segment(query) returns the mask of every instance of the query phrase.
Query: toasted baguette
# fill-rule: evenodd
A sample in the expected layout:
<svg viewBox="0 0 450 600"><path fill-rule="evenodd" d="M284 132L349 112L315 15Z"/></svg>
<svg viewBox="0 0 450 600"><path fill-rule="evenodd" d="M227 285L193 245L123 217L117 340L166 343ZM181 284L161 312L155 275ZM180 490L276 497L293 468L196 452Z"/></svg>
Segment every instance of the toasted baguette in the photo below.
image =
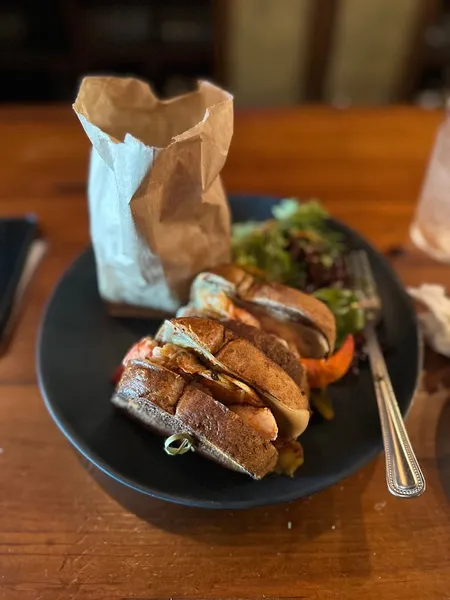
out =
<svg viewBox="0 0 450 600"><path fill-rule="evenodd" d="M275 333L277 328L285 323L298 329L297 343L300 354L312 358L321 358L332 353L334 349L336 337L336 328L334 316L325 304L317 299L296 289L273 282L258 282L246 271L235 265L224 265L208 272L200 273L193 282L191 289L191 305L200 306L203 301L205 290L209 289L211 294L225 293L228 297L260 319Z"/></svg>
<svg viewBox="0 0 450 600"><path fill-rule="evenodd" d="M175 408L184 390L186 383L182 376L164 367L145 360L137 360L135 359L128 362L117 388L117 392L125 398L133 402L138 398L143 398L167 413L171 414L175 414Z"/></svg>
<svg viewBox="0 0 450 600"><path fill-rule="evenodd" d="M215 319L220 321L237 336L248 340L288 373L298 386L306 392L308 391L308 385L306 371L299 360L294 355L283 342L280 338L272 334L267 333L260 328L236 320L228 319L210 313L192 305L188 305L181 308L177 313L177 318L188 317L198 317Z"/></svg>
<svg viewBox="0 0 450 600"><path fill-rule="evenodd" d="M284 369L299 387L307 393L308 387L306 371L300 362L283 344L275 335L269 334L260 329L243 323L238 321L227 320L223 322L227 329L231 330L237 336L247 339L274 362Z"/></svg>
<svg viewBox="0 0 450 600"><path fill-rule="evenodd" d="M196 451L230 469L245 473L256 479L260 479L275 468L278 453L274 446L238 416L204 392L184 381L180 384L180 376L163 367L141 360L132 360L128 364L112 399L113 404L125 411L132 417L151 430L159 434L168 436L177 433L187 433L193 437Z"/></svg>
<svg viewBox="0 0 450 600"><path fill-rule="evenodd" d="M196 317L187 317L165 321L156 335L157 340L190 349L216 368L241 380L252 387L263 397L274 414L282 437L289 439L297 438L307 427L310 415L307 395L282 368L246 339L238 337L220 321Z"/></svg>
<svg viewBox="0 0 450 600"><path fill-rule="evenodd" d="M176 415L199 442L199 451L226 467L249 474L255 479L259 479L274 469L277 461L278 453L273 445L228 408L200 390L188 385L177 406Z"/></svg>

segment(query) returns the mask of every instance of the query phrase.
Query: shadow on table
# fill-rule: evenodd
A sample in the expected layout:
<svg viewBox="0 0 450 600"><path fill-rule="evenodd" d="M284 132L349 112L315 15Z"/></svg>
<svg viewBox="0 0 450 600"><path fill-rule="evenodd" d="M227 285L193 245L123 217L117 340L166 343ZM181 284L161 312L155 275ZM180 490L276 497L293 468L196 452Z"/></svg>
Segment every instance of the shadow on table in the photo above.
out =
<svg viewBox="0 0 450 600"><path fill-rule="evenodd" d="M275 551L281 546L285 550L290 538L284 534L292 531L292 543L305 543L323 534L339 535L340 554L339 559L342 572L347 574L358 573L359 577L370 574L370 565L361 500L361 496L375 469L376 461L372 462L353 476L317 494L289 503L243 510L210 510L173 504L149 497L119 483L99 470L92 464L79 457L82 463L102 489L125 509L152 525L168 532L192 538L207 545L232 545L245 536L254 536L258 546L270 545ZM355 545L359 548L357 557L352 553L348 554L348 548Z"/></svg>
<svg viewBox="0 0 450 600"><path fill-rule="evenodd" d="M436 440L435 444L436 450L436 466L442 488L448 501L450 501L450 399L448 399L443 407L437 423L436 432Z"/></svg>
<svg viewBox="0 0 450 600"><path fill-rule="evenodd" d="M448 502L450 499L450 366L448 358L439 355L427 349L425 353L425 361L424 363L425 375L423 382L425 388L429 395L428 402L437 401L439 394L448 395L442 406L441 411L437 419L435 435L435 457L431 466L436 468L441 486ZM442 398L438 400L442 403Z"/></svg>

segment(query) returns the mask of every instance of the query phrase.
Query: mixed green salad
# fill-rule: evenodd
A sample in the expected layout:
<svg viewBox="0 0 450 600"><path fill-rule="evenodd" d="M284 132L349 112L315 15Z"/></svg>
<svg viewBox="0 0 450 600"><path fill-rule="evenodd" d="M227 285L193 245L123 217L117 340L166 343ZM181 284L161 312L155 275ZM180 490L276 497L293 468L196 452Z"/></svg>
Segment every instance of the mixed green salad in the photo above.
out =
<svg viewBox="0 0 450 600"><path fill-rule="evenodd" d="M327 304L335 316L337 328L337 346L341 345L349 334L356 334L362 331L364 326L364 315L352 290L346 265L347 250L344 236L333 228L323 207L315 200L300 204L296 199L285 199L273 208L273 219L263 222L236 223L232 230L232 249L234 262L261 278L298 288L313 295Z"/></svg>

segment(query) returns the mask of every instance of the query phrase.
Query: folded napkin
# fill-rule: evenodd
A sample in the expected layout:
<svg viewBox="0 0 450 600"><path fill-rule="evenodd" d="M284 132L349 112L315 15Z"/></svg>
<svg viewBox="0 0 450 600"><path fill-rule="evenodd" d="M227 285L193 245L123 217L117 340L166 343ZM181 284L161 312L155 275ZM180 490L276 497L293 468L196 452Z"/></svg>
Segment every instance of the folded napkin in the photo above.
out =
<svg viewBox="0 0 450 600"><path fill-rule="evenodd" d="M450 299L446 295L445 290L441 285L423 284L417 288L408 288L408 293L427 309L419 312L419 318L424 334L425 339L431 348L438 353L450 358Z"/></svg>

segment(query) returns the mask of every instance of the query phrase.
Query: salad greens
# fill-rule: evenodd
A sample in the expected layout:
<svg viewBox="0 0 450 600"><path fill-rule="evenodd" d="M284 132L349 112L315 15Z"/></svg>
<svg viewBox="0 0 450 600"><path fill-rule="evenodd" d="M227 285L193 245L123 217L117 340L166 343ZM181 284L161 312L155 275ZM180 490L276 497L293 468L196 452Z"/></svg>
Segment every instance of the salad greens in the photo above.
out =
<svg viewBox="0 0 450 600"><path fill-rule="evenodd" d="M252 222L234 225L232 232L232 249L235 262L246 267L270 281L275 281L304 289L308 280L308 261L299 260L304 256L320 266L330 269L343 250L342 234L331 229L327 221L328 214L316 200L301 205L295 199L286 199L273 208L274 219L261 224Z"/></svg>
<svg viewBox="0 0 450 600"><path fill-rule="evenodd" d="M303 283L305 279L302 265L293 260L287 248L287 240L284 232L277 225L268 227L256 223L234 224L232 235L232 252L236 263L269 281L277 281L289 285L295 286Z"/></svg>
<svg viewBox="0 0 450 600"><path fill-rule="evenodd" d="M350 289L334 287L335 288L323 288L316 290L313 294L316 298L324 302L335 316L337 333L336 346L339 347L345 339L348 334L361 331L364 327L365 321L364 312L360 305L354 292Z"/></svg>
<svg viewBox="0 0 450 600"><path fill-rule="evenodd" d="M301 205L294 199L290 198L282 201L272 209L274 219L261 223L251 222L234 224L232 230L232 250L234 261L261 279L279 282L308 292L327 304L335 316L337 327L337 343L339 346L348 334L360 331L364 328L364 313L360 308L355 294L349 287L345 258L346 249L342 234L331 228L326 210L315 199Z"/></svg>
<svg viewBox="0 0 450 600"><path fill-rule="evenodd" d="M289 234L300 232L314 234L316 238L320 240L329 251L337 250L340 251L343 247L343 243L341 233L331 230L326 220L330 217L328 213L320 204L317 200L310 200L309 202L301 204L295 199L290 198L284 200L274 207L272 211L279 229Z"/></svg>

